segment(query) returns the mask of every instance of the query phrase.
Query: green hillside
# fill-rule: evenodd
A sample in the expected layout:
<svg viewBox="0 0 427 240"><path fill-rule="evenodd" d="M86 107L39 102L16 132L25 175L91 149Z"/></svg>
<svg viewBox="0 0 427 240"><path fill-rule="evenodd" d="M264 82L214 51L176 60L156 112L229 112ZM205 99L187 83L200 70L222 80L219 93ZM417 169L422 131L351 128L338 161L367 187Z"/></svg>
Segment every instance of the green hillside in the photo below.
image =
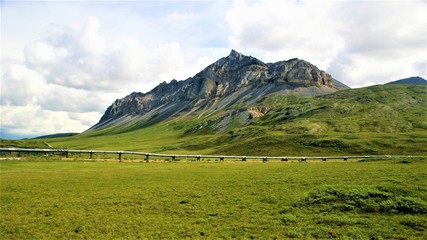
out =
<svg viewBox="0 0 427 240"><path fill-rule="evenodd" d="M427 85L379 85L365 88L345 90L326 95L314 97L303 97L295 95L271 95L256 104L247 107L239 101L227 109L218 109L214 112L198 112L187 114L152 125L137 122L116 128L112 127L65 138L29 140L25 142L31 145L42 145L47 143L55 148L123 150L170 153L219 154L288 156L295 155L299 156L359 154L396 154L427 155ZM12 146L13 142L2 141L2 145Z"/></svg>

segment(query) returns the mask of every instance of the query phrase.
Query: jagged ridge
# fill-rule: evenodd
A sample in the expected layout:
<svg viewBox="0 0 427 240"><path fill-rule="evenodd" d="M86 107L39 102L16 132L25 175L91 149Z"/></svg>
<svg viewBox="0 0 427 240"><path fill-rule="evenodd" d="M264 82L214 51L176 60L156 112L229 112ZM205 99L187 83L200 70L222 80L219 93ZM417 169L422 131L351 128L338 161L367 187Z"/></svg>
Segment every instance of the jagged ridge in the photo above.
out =
<svg viewBox="0 0 427 240"><path fill-rule="evenodd" d="M148 93L135 92L121 99L117 99L106 111L98 123L90 129L94 129L113 124L122 124L137 119L154 122L160 121L183 112L194 112L201 109L208 110L227 108L240 100L247 104L253 103L274 92L280 92L287 93L296 91L300 94L317 95L335 91L343 85L339 84L335 85L336 81L328 74L308 62L296 58L274 63L265 63L253 57L243 55L232 49L229 56L222 58L210 65L194 76L182 81L173 80L169 83L163 82Z"/></svg>

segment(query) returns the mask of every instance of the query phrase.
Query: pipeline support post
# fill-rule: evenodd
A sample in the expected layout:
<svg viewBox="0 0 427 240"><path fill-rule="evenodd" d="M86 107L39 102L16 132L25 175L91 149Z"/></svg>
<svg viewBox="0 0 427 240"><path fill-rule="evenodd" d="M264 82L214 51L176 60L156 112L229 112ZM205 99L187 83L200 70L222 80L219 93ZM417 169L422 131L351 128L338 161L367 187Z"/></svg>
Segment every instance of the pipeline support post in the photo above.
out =
<svg viewBox="0 0 427 240"><path fill-rule="evenodd" d="M118 153L119 157L119 162L122 162L122 152L119 151Z"/></svg>

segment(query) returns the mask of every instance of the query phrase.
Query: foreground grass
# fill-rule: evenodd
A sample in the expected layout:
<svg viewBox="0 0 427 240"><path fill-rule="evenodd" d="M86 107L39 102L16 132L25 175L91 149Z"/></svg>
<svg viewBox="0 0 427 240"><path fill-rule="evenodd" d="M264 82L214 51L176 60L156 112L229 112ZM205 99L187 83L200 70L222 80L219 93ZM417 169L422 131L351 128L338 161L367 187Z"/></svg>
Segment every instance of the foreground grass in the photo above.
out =
<svg viewBox="0 0 427 240"><path fill-rule="evenodd" d="M90 239L121 238L131 239L136 238L162 239L167 238L293 238L416 239L426 239L426 204L427 198L426 169L427 163L423 159L362 162L321 162L315 163L249 162L201 163L184 162L178 163L148 163L33 161L1 161L1 205L0 234L3 239L20 239L86 238Z"/></svg>

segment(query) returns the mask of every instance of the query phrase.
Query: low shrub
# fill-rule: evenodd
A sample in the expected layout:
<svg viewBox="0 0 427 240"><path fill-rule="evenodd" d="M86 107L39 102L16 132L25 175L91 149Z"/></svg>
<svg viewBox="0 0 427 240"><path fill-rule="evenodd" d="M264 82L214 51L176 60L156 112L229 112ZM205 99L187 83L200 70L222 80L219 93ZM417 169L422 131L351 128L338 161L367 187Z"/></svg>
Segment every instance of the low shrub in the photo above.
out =
<svg viewBox="0 0 427 240"><path fill-rule="evenodd" d="M277 201L279 201L277 197L273 195L266 195L268 196L263 196L265 197L261 198L260 202L270 204L275 204L279 202Z"/></svg>
<svg viewBox="0 0 427 240"><path fill-rule="evenodd" d="M392 191L387 191L387 189L383 187L349 186L322 186L309 192L308 196L305 200L306 205L307 204L318 206L331 210L348 211L355 210L363 212L380 213L405 214L422 214L427 213L427 207L423 200L419 198L409 196L405 196L398 194L396 189L392 189Z"/></svg>
<svg viewBox="0 0 427 240"><path fill-rule="evenodd" d="M281 223L285 225L290 225L295 224L299 221L298 220L297 216L294 215L290 213L284 213L286 214L282 214L280 219Z"/></svg>
<svg viewBox="0 0 427 240"><path fill-rule="evenodd" d="M404 216L404 218L399 222L400 224L411 228L418 231L424 231L427 227L427 220L420 218L416 216L406 215L408 216Z"/></svg>

